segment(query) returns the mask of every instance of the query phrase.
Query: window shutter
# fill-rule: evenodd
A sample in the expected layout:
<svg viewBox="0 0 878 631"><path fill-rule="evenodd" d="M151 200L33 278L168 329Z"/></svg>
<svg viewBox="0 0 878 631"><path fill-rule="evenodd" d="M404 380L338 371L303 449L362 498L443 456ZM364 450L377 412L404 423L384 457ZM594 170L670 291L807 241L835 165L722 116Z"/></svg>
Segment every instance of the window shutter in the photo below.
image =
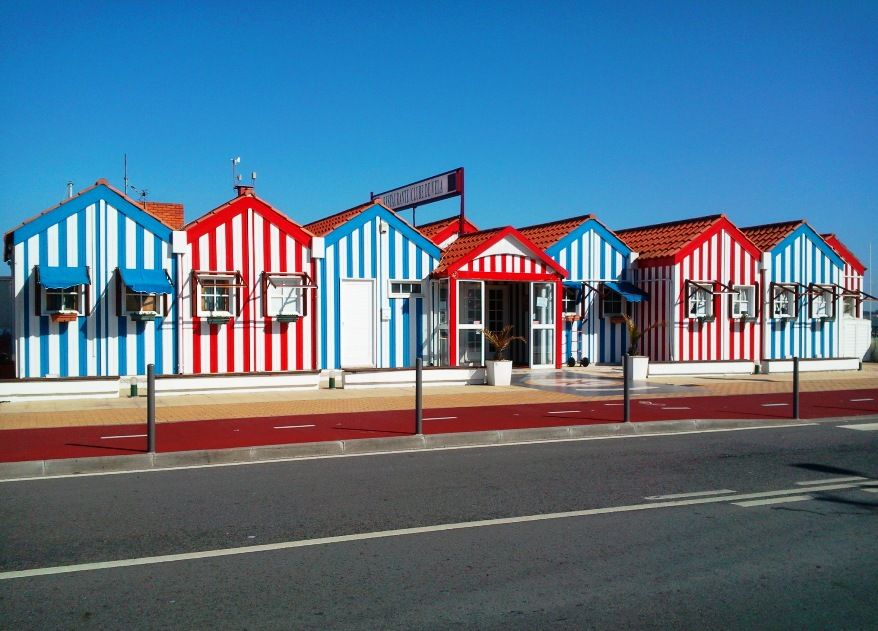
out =
<svg viewBox="0 0 878 631"><path fill-rule="evenodd" d="M39 281L39 274L38 267L35 267L33 272L34 278L34 309L35 307L34 315L38 317L42 315L42 287Z"/></svg>
<svg viewBox="0 0 878 631"><path fill-rule="evenodd" d="M83 297L84 303L81 313L86 316L90 316L92 311L91 298L91 282L90 267L87 266L86 269L89 282L85 287L83 292L84 298Z"/></svg>
<svg viewBox="0 0 878 631"><path fill-rule="evenodd" d="M754 314L753 312L754 317L759 317L761 310L763 298L762 294L760 290L760 285L758 281L754 283L754 287L753 308Z"/></svg>
<svg viewBox="0 0 878 631"><path fill-rule="evenodd" d="M261 297L262 313L263 317L267 317L269 312L268 311L268 306L269 278L267 272L263 271L262 275L261 284L261 290L262 294Z"/></svg>
<svg viewBox="0 0 878 631"><path fill-rule="evenodd" d="M116 315L120 316L124 315L123 310L123 285L120 272L117 267L114 274L115 282L115 297Z"/></svg>
<svg viewBox="0 0 878 631"><path fill-rule="evenodd" d="M197 276L193 270L190 276L190 299L191 317L194 318L198 316L197 306L199 298L198 293L198 285Z"/></svg>
<svg viewBox="0 0 878 631"><path fill-rule="evenodd" d="M167 317L169 314L169 305L170 303L168 294L162 294L162 305L163 317Z"/></svg>

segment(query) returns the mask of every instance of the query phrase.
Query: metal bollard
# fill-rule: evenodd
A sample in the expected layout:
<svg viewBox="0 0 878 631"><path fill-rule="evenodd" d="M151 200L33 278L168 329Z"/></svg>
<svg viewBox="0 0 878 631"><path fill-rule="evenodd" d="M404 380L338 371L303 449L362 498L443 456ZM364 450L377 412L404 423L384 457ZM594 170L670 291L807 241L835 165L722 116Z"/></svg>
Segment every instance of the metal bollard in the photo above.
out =
<svg viewBox="0 0 878 631"><path fill-rule="evenodd" d="M156 453L155 403L155 381L154 364L148 364L147 369L147 449L149 453Z"/></svg>
<svg viewBox="0 0 878 631"><path fill-rule="evenodd" d="M623 422L627 423L630 422L630 358L627 353L623 355Z"/></svg>
<svg viewBox="0 0 878 631"><path fill-rule="evenodd" d="M799 358L794 356L793 361L793 419L797 420L800 418L799 405Z"/></svg>
<svg viewBox="0 0 878 631"><path fill-rule="evenodd" d="M416 402L415 419L415 433L420 436L423 432L422 424L423 422L423 401L422 378L423 361L420 357L416 359L416 384L415 395Z"/></svg>

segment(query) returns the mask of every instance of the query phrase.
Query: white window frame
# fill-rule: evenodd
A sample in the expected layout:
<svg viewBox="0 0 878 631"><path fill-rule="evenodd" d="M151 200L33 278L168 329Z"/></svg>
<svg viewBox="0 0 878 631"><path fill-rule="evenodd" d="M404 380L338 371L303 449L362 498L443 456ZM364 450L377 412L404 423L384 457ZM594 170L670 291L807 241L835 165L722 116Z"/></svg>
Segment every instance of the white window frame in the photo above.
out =
<svg viewBox="0 0 878 631"><path fill-rule="evenodd" d="M835 294L833 285L813 284L809 290L810 314L811 319L820 320L827 320L834 319L835 315ZM818 314L817 310L818 303L823 307L823 312Z"/></svg>
<svg viewBox="0 0 878 631"><path fill-rule="evenodd" d="M580 316L581 299L576 299L582 290L572 287L562 286L562 317L576 317ZM572 298L568 298L568 292L572 294ZM572 306L572 309L567 308Z"/></svg>
<svg viewBox="0 0 878 631"><path fill-rule="evenodd" d="M844 295L842 298L842 316L845 318L854 319L859 318L859 300L858 296L852 295ZM847 305L851 304L851 309L848 313Z"/></svg>
<svg viewBox="0 0 878 631"><path fill-rule="evenodd" d="M158 315L159 311L159 305L160 295L156 293L151 293L137 292L130 289L126 284L123 298L124 302L124 310L126 315ZM143 303L145 298L153 298L155 309L143 309ZM129 309L129 299L137 298L140 308L135 310Z"/></svg>
<svg viewBox="0 0 878 631"><path fill-rule="evenodd" d="M198 317L210 318L213 317L233 317L236 310L236 306L237 288L234 286L239 277L234 273L206 273L200 272L197 276L197 306L196 313ZM227 283L228 299L228 310L210 310L204 309L205 289L209 288L222 287L218 282L223 282Z"/></svg>
<svg viewBox="0 0 878 631"><path fill-rule="evenodd" d="M65 288L52 288L42 287L42 303L43 307L42 311L44 315L51 315L59 313L75 313L79 315L84 315L83 307L85 303L84 289L85 285L76 285ZM60 309L49 309L49 295L55 295L64 296L75 295L76 299L75 309L61 307Z"/></svg>
<svg viewBox="0 0 878 631"><path fill-rule="evenodd" d="M267 316L272 318L296 316L300 317L304 315L305 294L304 279L300 276L293 276L272 280L269 273L269 280L266 285L267 289L266 304ZM279 312L274 304L278 298L282 299L283 306ZM291 311L285 308L290 301L295 305ZM290 299L294 294L295 298Z"/></svg>
<svg viewBox="0 0 878 631"><path fill-rule="evenodd" d="M397 279L392 279L388 281L388 298L399 298L424 297L423 283L419 280ZM396 289L393 285L397 285Z"/></svg>
<svg viewBox="0 0 878 631"><path fill-rule="evenodd" d="M756 316L756 286L752 285L734 285L733 288L736 293L730 295L731 303L731 318L736 319L751 318ZM748 304L747 311L741 309L741 304ZM742 291L745 292L746 300L741 300Z"/></svg>
<svg viewBox="0 0 878 631"><path fill-rule="evenodd" d="M774 319L794 319L798 317L798 293L795 285L783 284L774 284L771 289L771 317ZM782 298L786 298L785 302L788 306L787 313L779 313L778 307L783 303Z"/></svg>
<svg viewBox="0 0 878 631"><path fill-rule="evenodd" d="M695 281L689 281L687 289L687 317L691 319L697 319L710 318L714 316L713 307L714 289L712 283ZM703 306L703 309L699 309L699 305ZM695 310L693 312L693 306L695 306Z"/></svg>

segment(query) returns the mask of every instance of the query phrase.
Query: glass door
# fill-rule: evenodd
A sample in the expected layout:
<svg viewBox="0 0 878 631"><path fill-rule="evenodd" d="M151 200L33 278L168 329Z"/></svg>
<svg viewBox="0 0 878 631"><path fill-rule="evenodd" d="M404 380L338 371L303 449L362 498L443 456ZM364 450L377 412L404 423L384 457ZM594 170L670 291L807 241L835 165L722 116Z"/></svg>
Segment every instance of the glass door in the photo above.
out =
<svg viewBox="0 0 878 631"><path fill-rule="evenodd" d="M458 281L457 307L458 331L458 366L479 366L484 364L484 353L482 332L484 319L484 302L483 298L484 284L480 281Z"/></svg>
<svg viewBox="0 0 878 631"><path fill-rule="evenodd" d="M531 343L530 368L554 367L555 363L554 353L555 349L555 283L533 282L530 286L530 300L531 312L530 337Z"/></svg>
<svg viewBox="0 0 878 631"><path fill-rule="evenodd" d="M432 355L435 365L444 366L450 365L449 357L448 302L448 293L449 283L448 278L431 282L432 294L432 321L434 336Z"/></svg>
<svg viewBox="0 0 878 631"><path fill-rule="evenodd" d="M486 321L486 329L493 331L501 331L507 323L508 313L508 286L504 285L486 285L487 300ZM485 357L492 360L496 358L496 353L490 346L485 349Z"/></svg>

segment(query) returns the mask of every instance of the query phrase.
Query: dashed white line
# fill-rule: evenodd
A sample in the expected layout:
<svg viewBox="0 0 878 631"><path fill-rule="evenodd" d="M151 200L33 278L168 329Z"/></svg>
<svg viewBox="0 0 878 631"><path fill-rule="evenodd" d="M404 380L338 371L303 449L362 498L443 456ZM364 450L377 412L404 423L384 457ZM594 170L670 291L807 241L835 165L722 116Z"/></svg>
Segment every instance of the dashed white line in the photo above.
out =
<svg viewBox="0 0 878 631"><path fill-rule="evenodd" d="M688 410L692 408L688 407L680 406L682 407L664 407L661 409L666 410Z"/></svg>
<svg viewBox="0 0 878 631"><path fill-rule="evenodd" d="M842 428L863 431L874 431L878 430L878 423L865 423L863 424L854 424L844 425L838 426Z"/></svg>
<svg viewBox="0 0 878 631"><path fill-rule="evenodd" d="M810 485L832 483L849 482L854 481L867 480L868 478L860 476L851 476L849 477L839 477L796 482L797 485Z"/></svg>
<svg viewBox="0 0 878 631"><path fill-rule="evenodd" d="M579 410L563 410L561 411L550 411L546 413L551 414L557 414L574 413L578 413L581 411Z"/></svg>
<svg viewBox="0 0 878 631"><path fill-rule="evenodd" d="M622 403L604 403L605 406L620 406L625 405Z"/></svg>
<svg viewBox="0 0 878 631"><path fill-rule="evenodd" d="M850 399L851 402L857 402L872 401L875 399L873 398L856 398L854 399Z"/></svg>
<svg viewBox="0 0 878 631"><path fill-rule="evenodd" d="M734 505L744 507L751 507L769 505L810 500L814 498L809 495L788 495L790 496L763 499L738 502L732 502Z"/></svg>
<svg viewBox="0 0 878 631"><path fill-rule="evenodd" d="M426 417L421 420L447 420L459 418L455 416L444 416L442 417Z"/></svg>
<svg viewBox="0 0 878 631"><path fill-rule="evenodd" d="M786 403L766 403L761 405L763 406L761 407L769 407L786 406L790 404Z"/></svg>
<svg viewBox="0 0 878 631"><path fill-rule="evenodd" d="M118 439L133 438L137 438L146 437L148 434L138 434L134 435L121 435L101 436L100 438L103 440Z"/></svg>
<svg viewBox="0 0 878 631"><path fill-rule="evenodd" d="M306 428L315 427L315 425L313 424L304 424L302 425L296 425L278 426L274 426L274 429L285 429L302 428Z"/></svg>
<svg viewBox="0 0 878 631"><path fill-rule="evenodd" d="M647 496L643 499L652 500L659 500L694 497L707 496L711 496L735 493L736 491L728 489L717 490L672 494L652 496Z"/></svg>

